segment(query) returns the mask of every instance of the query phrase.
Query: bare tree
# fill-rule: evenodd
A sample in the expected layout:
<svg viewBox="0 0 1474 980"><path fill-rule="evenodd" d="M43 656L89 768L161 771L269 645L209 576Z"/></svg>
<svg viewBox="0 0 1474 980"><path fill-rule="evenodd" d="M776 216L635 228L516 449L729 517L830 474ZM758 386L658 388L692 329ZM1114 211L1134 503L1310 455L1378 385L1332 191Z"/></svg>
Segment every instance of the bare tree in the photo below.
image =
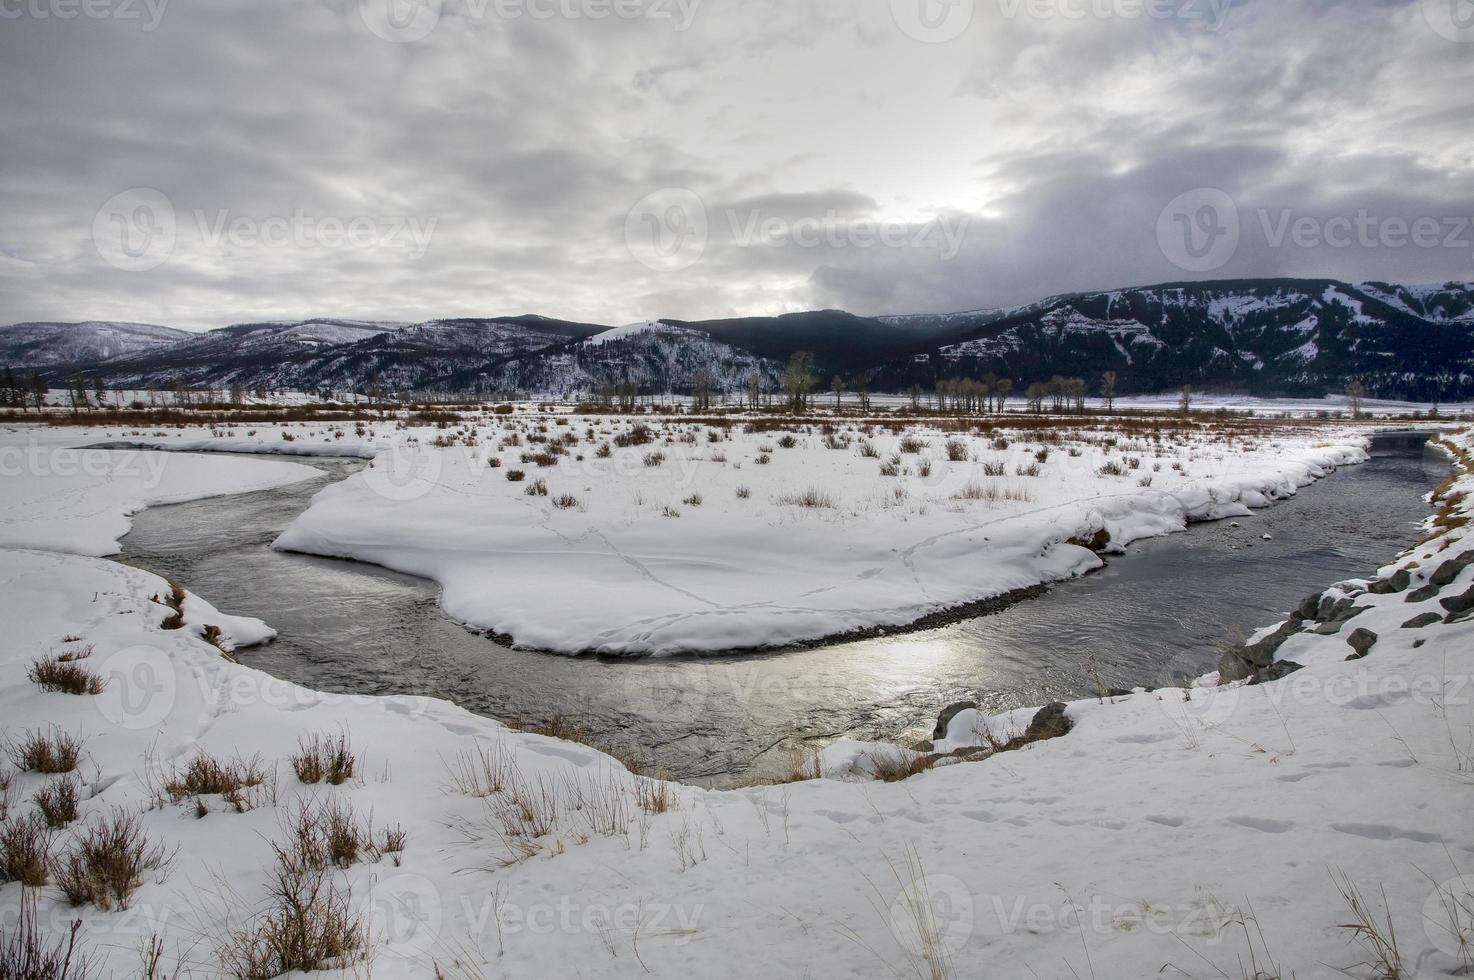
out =
<svg viewBox="0 0 1474 980"><path fill-rule="evenodd" d="M844 390L844 383L842 379L839 375L834 375L831 382L831 391L835 397L835 408L839 409L841 405L842 394Z"/></svg>
<svg viewBox="0 0 1474 980"><path fill-rule="evenodd" d="M784 389L788 397L790 410L799 415L807 409L809 391L813 385L813 355L805 351L797 351L792 354L785 372Z"/></svg>
<svg viewBox="0 0 1474 980"><path fill-rule="evenodd" d="M1114 403L1116 395L1116 388L1118 377L1116 371L1107 371L1102 374L1100 392L1107 412L1114 412Z"/></svg>
<svg viewBox="0 0 1474 980"><path fill-rule="evenodd" d="M1362 417L1363 403L1367 392L1363 383L1358 380L1353 380L1346 386L1345 393L1348 399L1353 419L1358 419Z"/></svg>
<svg viewBox="0 0 1474 980"><path fill-rule="evenodd" d="M1188 415L1192 412L1193 394L1193 387L1189 384L1184 384L1181 389L1179 400L1179 411L1184 415Z"/></svg>

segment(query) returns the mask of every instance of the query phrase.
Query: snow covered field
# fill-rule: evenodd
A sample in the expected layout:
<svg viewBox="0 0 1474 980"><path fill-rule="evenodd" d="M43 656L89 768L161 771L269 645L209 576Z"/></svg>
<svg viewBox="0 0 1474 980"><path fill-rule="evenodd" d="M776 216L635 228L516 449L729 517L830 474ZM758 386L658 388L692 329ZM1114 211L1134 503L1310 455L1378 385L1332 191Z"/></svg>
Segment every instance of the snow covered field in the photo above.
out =
<svg viewBox="0 0 1474 980"><path fill-rule="evenodd" d="M1401 976L1445 976L1468 964L1474 856L1469 817L1474 800L1474 626L1447 612L1467 608L1474 575L1463 517L1474 482L1467 472L1445 495L1441 533L1381 572L1385 584L1345 583L1331 594L1366 608L1352 620L1297 633L1277 653L1305 667L1279 683L1155 691L1068 705L1069 734L998 755L983 751L894 784L857 779L897 749L841 743L824 754L827 779L717 793L638 778L593 749L506 729L446 704L418 698L344 698L305 690L233 663L203 636L222 625L222 646L252 631L190 595L177 618L163 579L93 557L7 548L1 552L0 717L10 744L68 734L81 744L74 775L42 774L5 761L6 837L35 811L32 796L69 781L79 789L79 819L41 835L64 869L87 829L129 814L162 859L121 902L70 905L57 881L25 893L17 881L0 885L4 933L13 937L30 899L43 934L60 941L77 919L79 948L105 976L147 976L141 949L159 950L157 976L223 976L281 908L270 896L303 814L353 816L361 846L303 871L323 912L339 909L364 929L372 965L351 960L325 975L404 977L647 976L1374 977L1377 952L1344 926L1356 920L1341 891L1356 888L1376 929L1395 933ZM1309 475L1313 452L1355 453L1303 440L1256 451L1254 470L1207 472L1206 446L1172 451L1206 487L1190 497L1234 510L1251 478L1287 488ZM465 523L506 504L445 477L465 453L444 452L438 480L382 483L437 508L394 519L430 525L456 485L473 505L458 509ZM338 785L302 783L289 762L314 735L350 741L355 771ZM169 790L198 756L250 762L259 784L227 794ZM106 683L100 694L43 693L26 675L35 659L66 654ZM990 720L965 711L952 722L941 750L1006 741L1027 727L1031 711ZM138 498L103 483L79 490L76 514L125 510ZM930 517L898 506L868 513L885 534ZM1180 512L1125 509L1111 519L1129 534L1139 513L1169 525ZM818 480L817 450L808 468L782 477L801 487ZM153 492L182 496L168 469ZM748 446L710 443L734 464ZM650 520L628 503L630 528ZM1056 533L1089 530L1061 519ZM1133 483L1116 493L1148 500ZM801 532L804 516L775 527ZM1351 661L1353 638L1370 655Z"/></svg>
<svg viewBox="0 0 1474 980"><path fill-rule="evenodd" d="M1189 521L1239 516L1287 495L1333 468L1364 459L1364 439L1353 429L1141 429L1133 436L1065 427L1044 429L1026 420L947 433L934 428L795 424L769 431L677 421L526 415L449 427L342 434L316 426L235 436L187 433L155 441L177 448L352 454L373 445L375 466L322 492L276 543L277 548L370 562L439 582L446 611L460 621L510 637L521 646L559 652L636 655L778 646L871 628L897 628L957 606L1098 569L1101 559L1080 545L1105 532L1113 546L1185 528Z"/></svg>

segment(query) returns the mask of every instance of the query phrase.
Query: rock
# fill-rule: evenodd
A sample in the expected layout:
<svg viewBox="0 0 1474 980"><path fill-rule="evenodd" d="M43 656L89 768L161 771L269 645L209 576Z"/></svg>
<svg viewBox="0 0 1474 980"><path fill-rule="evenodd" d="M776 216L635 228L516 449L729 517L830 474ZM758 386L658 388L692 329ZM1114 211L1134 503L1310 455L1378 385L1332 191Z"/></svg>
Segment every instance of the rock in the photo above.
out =
<svg viewBox="0 0 1474 980"><path fill-rule="evenodd" d="M1430 583L1441 588L1453 583L1465 569L1474 563L1474 550L1464 552L1458 556L1443 563L1433 574L1430 578Z"/></svg>
<svg viewBox="0 0 1474 980"><path fill-rule="evenodd" d="M1243 680L1272 665L1278 649L1287 641L1301 631L1302 619L1294 617L1284 623L1272 634L1259 641L1228 652L1221 658L1219 668L1221 681L1228 682Z"/></svg>
<svg viewBox="0 0 1474 980"><path fill-rule="evenodd" d="M1461 595L1441 600L1440 605L1451 614L1459 615L1474 609L1474 586Z"/></svg>
<svg viewBox="0 0 1474 980"><path fill-rule="evenodd" d="M1351 660L1363 659L1368 656L1379 639L1378 634L1364 628L1359 628L1348 637L1347 642L1356 652L1346 659Z"/></svg>
<svg viewBox="0 0 1474 980"><path fill-rule="evenodd" d="M929 754L935 751L934 743L930 740L918 740L909 747L914 751L925 754Z"/></svg>
<svg viewBox="0 0 1474 980"><path fill-rule="evenodd" d="M993 754L995 750L990 746L974 746L956 749L951 753L951 757L959 759L966 759L981 756L987 756Z"/></svg>
<svg viewBox="0 0 1474 980"><path fill-rule="evenodd" d="M942 710L933 734L933 740L942 740L946 738L948 728L952 720L960 713L967 710L977 710L980 706L974 701L965 701L952 704Z"/></svg>
<svg viewBox="0 0 1474 980"><path fill-rule="evenodd" d="M1405 600L1408 603L1419 603L1427 601L1437 597L1441 590L1440 586L1429 584L1409 593Z"/></svg>
<svg viewBox="0 0 1474 980"><path fill-rule="evenodd" d="M1323 597L1323 593L1318 593L1305 598L1296 609L1296 614L1300 620L1308 620L1315 619L1318 612L1321 601Z"/></svg>
<svg viewBox="0 0 1474 980"><path fill-rule="evenodd" d="M1452 613L1443 620L1444 623L1450 625L1467 621L1474 619L1474 610L1470 610L1462 613Z"/></svg>
<svg viewBox="0 0 1474 980"><path fill-rule="evenodd" d="M1408 621L1402 625L1401 629L1422 629L1434 624L1441 622L1442 618L1439 614L1430 612L1422 614Z"/></svg>
<svg viewBox="0 0 1474 980"><path fill-rule="evenodd" d="M1411 573L1404 568L1395 573L1392 577L1374 582L1369 589L1371 593L1381 595L1405 592L1411 584Z"/></svg>
<svg viewBox="0 0 1474 980"><path fill-rule="evenodd" d="M1335 618L1319 626L1315 631L1318 635L1334 635L1340 632L1345 624L1370 609L1370 606L1354 606Z"/></svg>
<svg viewBox="0 0 1474 980"><path fill-rule="evenodd" d="M1032 740L1053 738L1065 735L1070 731L1072 724L1066 714L1067 706L1063 703L1057 702L1043 708L1035 714L1026 732L1026 737Z"/></svg>
<svg viewBox="0 0 1474 980"><path fill-rule="evenodd" d="M1302 665L1289 661L1279 661L1256 673L1248 681L1249 686L1255 686L1279 680L1303 669Z"/></svg>
<svg viewBox="0 0 1474 980"><path fill-rule="evenodd" d="M1321 623L1331 623L1339 620L1345 622L1343 618L1353 608L1355 600L1350 596L1335 598L1328 595L1323 598L1316 616L1316 620Z"/></svg>
<svg viewBox="0 0 1474 980"><path fill-rule="evenodd" d="M1117 688L1112 688L1105 692L1105 697L1113 699L1127 697L1134 695L1136 691Z"/></svg>

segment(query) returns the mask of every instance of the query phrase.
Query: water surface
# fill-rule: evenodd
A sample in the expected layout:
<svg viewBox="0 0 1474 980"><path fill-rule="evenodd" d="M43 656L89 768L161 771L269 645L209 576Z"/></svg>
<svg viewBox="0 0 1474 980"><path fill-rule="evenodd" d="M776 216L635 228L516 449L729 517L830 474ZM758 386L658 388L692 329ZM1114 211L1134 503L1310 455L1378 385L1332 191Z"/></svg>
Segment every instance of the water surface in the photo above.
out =
<svg viewBox="0 0 1474 980"><path fill-rule="evenodd" d="M242 661L302 685L339 693L432 695L503 720L576 719L606 745L641 750L683 781L728 786L781 766L797 747L843 736L874 740L928 735L940 706L966 697L998 710L1093 695L1098 686L1166 686L1215 669L1224 642L1277 621L1305 595L1345 578L1367 575L1417 540L1419 524L1430 512L1422 497L1449 472L1448 463L1425 448L1423 438L1381 436L1369 463L1345 469L1250 519L1196 526L1187 533L1137 543L1100 573L1054 587L1040 598L939 629L788 652L744 657L609 661L510 650L469 631L441 614L435 584L361 564L272 552L269 545L325 484L350 474L359 463L316 459L324 477L297 486L145 510L123 542L126 561L176 579L231 613L260 617L281 631L277 642L241 652Z"/></svg>

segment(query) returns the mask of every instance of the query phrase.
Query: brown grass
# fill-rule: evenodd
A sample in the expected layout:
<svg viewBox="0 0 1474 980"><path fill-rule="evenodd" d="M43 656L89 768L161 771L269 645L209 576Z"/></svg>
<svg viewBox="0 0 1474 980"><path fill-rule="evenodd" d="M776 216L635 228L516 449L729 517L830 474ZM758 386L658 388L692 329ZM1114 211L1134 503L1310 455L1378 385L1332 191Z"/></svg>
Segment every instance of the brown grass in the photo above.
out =
<svg viewBox="0 0 1474 980"><path fill-rule="evenodd" d="M290 758L293 769L300 782L311 785L325 782L330 785L340 785L352 779L356 773L357 761L346 734L329 735L315 733L299 740L299 751Z"/></svg>
<svg viewBox="0 0 1474 980"><path fill-rule="evenodd" d="M138 816L116 808L111 814L90 823L72 840L70 849L51 860L52 875L70 903L75 906L91 903L103 911L126 909L133 892L142 885L145 874L166 871L174 857L161 846L148 841Z"/></svg>
<svg viewBox="0 0 1474 980"><path fill-rule="evenodd" d="M11 759L19 769L45 774L58 774L76 771L81 755L81 741L53 726L45 732L38 730L25 732L19 740L8 744L7 748Z"/></svg>
<svg viewBox="0 0 1474 980"><path fill-rule="evenodd" d="M90 646L83 650L50 655L34 660L28 667L27 676L42 692L78 695L98 695L105 691L108 682L79 662L91 655L92 650Z"/></svg>
<svg viewBox="0 0 1474 980"><path fill-rule="evenodd" d="M36 888L44 886L48 880L49 842L45 821L37 815L30 814L0 823L0 883L18 881L27 887Z"/></svg>
<svg viewBox="0 0 1474 980"><path fill-rule="evenodd" d="M43 787L33 798L33 802L48 829L61 829L79 818L80 783L73 777L68 775Z"/></svg>

